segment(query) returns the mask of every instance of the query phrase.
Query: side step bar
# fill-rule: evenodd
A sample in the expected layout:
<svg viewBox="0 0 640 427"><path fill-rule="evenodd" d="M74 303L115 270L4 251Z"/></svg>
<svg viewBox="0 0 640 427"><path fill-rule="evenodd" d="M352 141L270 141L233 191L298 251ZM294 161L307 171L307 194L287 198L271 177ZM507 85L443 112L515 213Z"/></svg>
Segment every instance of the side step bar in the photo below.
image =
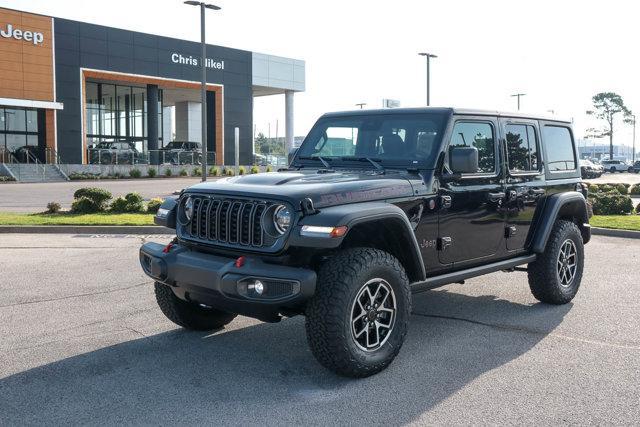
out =
<svg viewBox="0 0 640 427"><path fill-rule="evenodd" d="M467 279L498 271L511 269L518 266L532 262L536 260L536 254L522 256L485 265L445 274L437 276L430 277L421 282L415 282L411 284L412 293L417 293L442 286L453 283L460 282Z"/></svg>

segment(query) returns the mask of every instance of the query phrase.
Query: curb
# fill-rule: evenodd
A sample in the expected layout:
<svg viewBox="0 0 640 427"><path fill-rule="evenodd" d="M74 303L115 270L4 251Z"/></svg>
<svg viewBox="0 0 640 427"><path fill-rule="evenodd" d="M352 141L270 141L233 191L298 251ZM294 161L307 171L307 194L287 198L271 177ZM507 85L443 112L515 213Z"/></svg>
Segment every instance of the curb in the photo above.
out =
<svg viewBox="0 0 640 427"><path fill-rule="evenodd" d="M640 231L636 231L619 229L614 229L600 228L592 227L591 229L592 235L599 235L612 237L616 237L636 239L640 239Z"/></svg>
<svg viewBox="0 0 640 427"><path fill-rule="evenodd" d="M175 234L174 230L165 227L157 226L82 226L68 225L16 226L7 225L5 226L0 226L0 234L7 233L45 234L120 234L143 235L165 234L170 235Z"/></svg>

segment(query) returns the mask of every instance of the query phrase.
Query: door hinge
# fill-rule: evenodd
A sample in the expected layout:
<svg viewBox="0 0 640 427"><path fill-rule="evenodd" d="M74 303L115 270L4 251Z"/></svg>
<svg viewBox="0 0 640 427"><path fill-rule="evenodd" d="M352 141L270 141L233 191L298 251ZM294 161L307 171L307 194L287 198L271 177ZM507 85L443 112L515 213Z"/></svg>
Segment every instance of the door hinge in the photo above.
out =
<svg viewBox="0 0 640 427"><path fill-rule="evenodd" d="M516 235L517 233L517 227L513 225L505 227L505 238L509 238Z"/></svg>
<svg viewBox="0 0 640 427"><path fill-rule="evenodd" d="M445 251L448 247L452 245L452 238L450 237L441 237L437 239L437 250L441 251Z"/></svg>
<svg viewBox="0 0 640 427"><path fill-rule="evenodd" d="M441 208L446 209L450 208L452 205L452 200L451 196L447 195L440 196Z"/></svg>

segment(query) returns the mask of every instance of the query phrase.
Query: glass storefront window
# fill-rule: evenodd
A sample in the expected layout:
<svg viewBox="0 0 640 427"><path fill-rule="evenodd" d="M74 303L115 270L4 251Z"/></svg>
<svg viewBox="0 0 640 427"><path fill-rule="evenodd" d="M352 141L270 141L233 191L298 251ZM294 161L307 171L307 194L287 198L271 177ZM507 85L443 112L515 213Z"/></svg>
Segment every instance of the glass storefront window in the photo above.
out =
<svg viewBox="0 0 640 427"><path fill-rule="evenodd" d="M38 147L38 110L34 109L16 108L0 108L0 151L5 150L15 154L18 150L27 145L31 146Z"/></svg>
<svg viewBox="0 0 640 427"><path fill-rule="evenodd" d="M9 109L5 109L6 131L21 132L26 132L26 117L25 110L21 109Z"/></svg>
<svg viewBox="0 0 640 427"><path fill-rule="evenodd" d="M126 143L140 152L141 158L147 150L147 124L146 87L128 86L94 82L86 82L86 135L89 148L102 147L107 143ZM159 146L162 146L162 122L163 118L162 99L162 90L160 90L158 108L158 128ZM90 153L89 158L92 163L95 156ZM98 98L101 103L94 103Z"/></svg>

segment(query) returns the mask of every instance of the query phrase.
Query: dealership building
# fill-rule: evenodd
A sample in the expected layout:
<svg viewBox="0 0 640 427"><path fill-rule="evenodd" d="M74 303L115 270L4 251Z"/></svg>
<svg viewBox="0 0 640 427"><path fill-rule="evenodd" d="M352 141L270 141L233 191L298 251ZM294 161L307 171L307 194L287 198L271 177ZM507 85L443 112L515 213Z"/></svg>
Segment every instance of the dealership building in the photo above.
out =
<svg viewBox="0 0 640 427"><path fill-rule="evenodd" d="M0 150L4 160L21 161L14 153L26 148L42 162L57 161L70 164L95 163L91 151L98 147L121 144L143 154L161 149L173 140L201 143L201 43L0 8ZM241 164L251 164L253 151L253 97L284 94L286 138L293 141L294 93L305 90L305 65L303 61L212 45L207 45L207 90L206 95L207 149L214 154L216 164L233 164L235 153L235 129L239 128L239 158Z"/></svg>

